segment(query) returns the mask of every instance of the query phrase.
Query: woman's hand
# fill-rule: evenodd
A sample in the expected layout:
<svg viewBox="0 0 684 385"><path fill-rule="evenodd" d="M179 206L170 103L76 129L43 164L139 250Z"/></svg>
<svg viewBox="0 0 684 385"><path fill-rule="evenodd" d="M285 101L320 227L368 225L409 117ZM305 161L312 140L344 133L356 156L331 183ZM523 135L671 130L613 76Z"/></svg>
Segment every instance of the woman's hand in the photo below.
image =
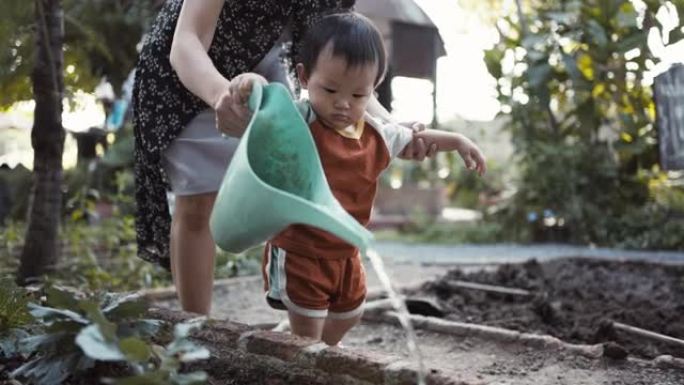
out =
<svg viewBox="0 0 684 385"><path fill-rule="evenodd" d="M216 125L218 130L223 133L232 136L240 137L244 132L251 116L251 112L248 107L248 102L254 82L262 85L267 84L267 80L260 75L253 73L244 73L233 78L228 85L227 89L220 95L213 107L216 113Z"/></svg>
<svg viewBox="0 0 684 385"><path fill-rule="evenodd" d="M437 145L433 143L432 145L428 147L422 137L417 139L412 141L399 153L398 157L402 159L409 160L422 161L427 157L429 158L434 156L438 150ZM410 128L414 133L414 135L419 132L424 131L426 128L424 124L419 122L408 122L406 123L399 123L403 126Z"/></svg>

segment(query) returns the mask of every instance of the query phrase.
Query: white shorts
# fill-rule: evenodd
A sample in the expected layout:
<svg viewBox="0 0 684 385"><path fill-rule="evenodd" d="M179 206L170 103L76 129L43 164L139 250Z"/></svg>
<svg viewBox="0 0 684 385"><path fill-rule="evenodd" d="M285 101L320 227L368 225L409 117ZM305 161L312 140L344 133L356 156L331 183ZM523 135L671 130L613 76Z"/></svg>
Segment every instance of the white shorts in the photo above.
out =
<svg viewBox="0 0 684 385"><path fill-rule="evenodd" d="M215 114L213 110L209 109L201 112L185 127L181 133L164 152L162 163L174 195L178 196L199 194L218 191L230 161L239 143L239 138L224 137L217 130L215 124Z"/></svg>
<svg viewBox="0 0 684 385"><path fill-rule="evenodd" d="M169 181L173 194L177 196L192 195L218 191L226 171L239 142L239 138L225 137L216 130L214 110L208 109L201 112L184 128L180 134L163 153L162 165ZM276 44L255 68L254 72L262 74L270 82L279 82L284 84L290 89L290 85L286 68L280 58L283 49L281 44Z"/></svg>

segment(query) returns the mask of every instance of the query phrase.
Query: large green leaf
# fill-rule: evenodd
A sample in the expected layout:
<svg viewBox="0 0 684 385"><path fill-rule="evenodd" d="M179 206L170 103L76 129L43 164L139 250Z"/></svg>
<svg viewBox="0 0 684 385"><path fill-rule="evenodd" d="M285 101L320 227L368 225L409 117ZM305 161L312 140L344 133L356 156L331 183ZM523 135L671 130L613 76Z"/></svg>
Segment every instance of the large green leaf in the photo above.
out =
<svg viewBox="0 0 684 385"><path fill-rule="evenodd" d="M631 50L635 48L639 48L643 50L647 50L646 43L646 33L643 31L636 31L631 34L622 38L621 40L616 43L616 50L620 53L624 53Z"/></svg>
<svg viewBox="0 0 684 385"><path fill-rule="evenodd" d="M129 361L140 362L145 362L150 358L151 354L151 350L149 346L145 342L140 339L133 337L123 338L119 343L119 349L126 357Z"/></svg>
<svg viewBox="0 0 684 385"><path fill-rule="evenodd" d="M90 322L85 318L76 312L69 310L46 307L38 305L31 303L30 302L28 306L31 314L36 318L43 318L47 319L64 318L83 324L87 324Z"/></svg>
<svg viewBox="0 0 684 385"><path fill-rule="evenodd" d="M484 58L485 64L488 70L491 75L498 79L502 76L502 69L501 62L504 56L504 51L497 49L493 49L489 50L485 50L484 54Z"/></svg>
<svg viewBox="0 0 684 385"><path fill-rule="evenodd" d="M531 88L537 88L546 83L553 69L547 62L543 62L538 64L532 65L528 70L528 76Z"/></svg>
<svg viewBox="0 0 684 385"><path fill-rule="evenodd" d="M93 299L86 300L79 301L79 306L85 311L89 319L96 324L105 339L110 342L114 341L116 337L117 325L108 320L101 311L99 302Z"/></svg>
<svg viewBox="0 0 684 385"><path fill-rule="evenodd" d="M572 56L567 54L563 54L562 59L565 69L570 76L570 78L574 81L580 80L582 75L581 74L577 67L576 60Z"/></svg>
<svg viewBox="0 0 684 385"><path fill-rule="evenodd" d="M45 356L35 360L29 361L13 371L11 374L12 377L27 377L33 380L33 383L44 385L57 385L62 384L67 377L71 374L70 368L68 366L69 362L65 360L60 356Z"/></svg>
<svg viewBox="0 0 684 385"><path fill-rule="evenodd" d="M606 32L604 28L595 20L588 20L588 30L590 35L594 41L600 48L604 48L608 44L609 40Z"/></svg>
<svg viewBox="0 0 684 385"><path fill-rule="evenodd" d="M134 318L142 316L146 312L149 307L149 305L146 300L137 294L127 294L118 296L108 299L106 307L103 308L102 313L108 317L115 320L129 318Z"/></svg>
<svg viewBox="0 0 684 385"><path fill-rule="evenodd" d="M76 312L80 311L77 298L75 293L71 292L66 289L52 286L46 288L46 304L53 308L57 308L69 310Z"/></svg>
<svg viewBox="0 0 684 385"><path fill-rule="evenodd" d="M116 343L116 342L106 339L98 325L90 325L81 330L81 331L76 338L76 343L83 351L87 356L97 360L106 361L122 361L126 359L125 355L121 351Z"/></svg>
<svg viewBox="0 0 684 385"><path fill-rule="evenodd" d="M22 351L20 348L20 341L28 337L29 335L27 331L20 329L11 329L0 335L0 357L5 357L10 358L18 356Z"/></svg>
<svg viewBox="0 0 684 385"><path fill-rule="evenodd" d="M49 348L52 344L54 347L56 341L61 341L65 334L57 333L51 334L43 334L27 336L20 340L20 349L23 353L27 354L31 354L36 352L45 346L45 350L49 350Z"/></svg>

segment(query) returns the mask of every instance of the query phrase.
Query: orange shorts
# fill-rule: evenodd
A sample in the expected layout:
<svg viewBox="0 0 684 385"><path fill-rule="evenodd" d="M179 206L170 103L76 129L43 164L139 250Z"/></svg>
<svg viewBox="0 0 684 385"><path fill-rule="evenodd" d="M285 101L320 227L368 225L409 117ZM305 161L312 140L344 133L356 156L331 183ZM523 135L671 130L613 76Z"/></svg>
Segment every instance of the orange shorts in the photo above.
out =
<svg viewBox="0 0 684 385"><path fill-rule="evenodd" d="M268 243L265 248L262 269L267 300L272 307L279 308L278 303L282 303L286 309L301 315L314 318L350 319L361 314L366 295L366 277L364 268L359 253L350 258L334 259L313 258L290 253Z"/></svg>

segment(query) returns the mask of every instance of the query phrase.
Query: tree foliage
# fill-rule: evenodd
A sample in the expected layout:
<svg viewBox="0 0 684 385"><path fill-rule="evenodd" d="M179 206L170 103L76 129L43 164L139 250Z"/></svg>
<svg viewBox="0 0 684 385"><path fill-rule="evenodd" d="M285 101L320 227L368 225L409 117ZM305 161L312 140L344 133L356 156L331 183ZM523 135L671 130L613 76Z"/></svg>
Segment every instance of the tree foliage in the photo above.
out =
<svg viewBox="0 0 684 385"><path fill-rule="evenodd" d="M653 93L645 74L659 62L648 47L649 30L654 26L663 37L664 25L655 16L665 1L645 0L645 9L640 12L628 0L557 0L534 3L532 7L525 7L521 13L502 19L499 24L500 42L484 56L488 70L496 78L499 101L512 120L509 125L521 170L517 193L502 217L518 228L529 232L530 228L520 223L533 222L531 227L542 226L543 217L552 218L555 224L564 226L569 240L613 244L628 240L631 235L618 230L628 228L637 233L647 230L653 218L669 218L675 208L658 205L649 189L649 180L663 178L658 167L657 134ZM667 41L674 43L683 38L680 26L668 32ZM680 19L684 20L684 0L670 2ZM664 245L643 240L642 244L628 246L681 246L681 241ZM631 219L628 227L625 222L628 212Z"/></svg>
<svg viewBox="0 0 684 385"><path fill-rule="evenodd" d="M68 95L78 89L92 90L102 76L106 75L117 89L134 66L137 56L136 47L147 25L156 12L157 0L63 0L65 37L64 46L65 90ZM6 108L18 100L32 100L31 88L29 76L32 69L34 58L34 31L36 27L33 16L33 2L18 0L4 0L0 17L0 41L7 42L9 48L0 50L0 109Z"/></svg>

